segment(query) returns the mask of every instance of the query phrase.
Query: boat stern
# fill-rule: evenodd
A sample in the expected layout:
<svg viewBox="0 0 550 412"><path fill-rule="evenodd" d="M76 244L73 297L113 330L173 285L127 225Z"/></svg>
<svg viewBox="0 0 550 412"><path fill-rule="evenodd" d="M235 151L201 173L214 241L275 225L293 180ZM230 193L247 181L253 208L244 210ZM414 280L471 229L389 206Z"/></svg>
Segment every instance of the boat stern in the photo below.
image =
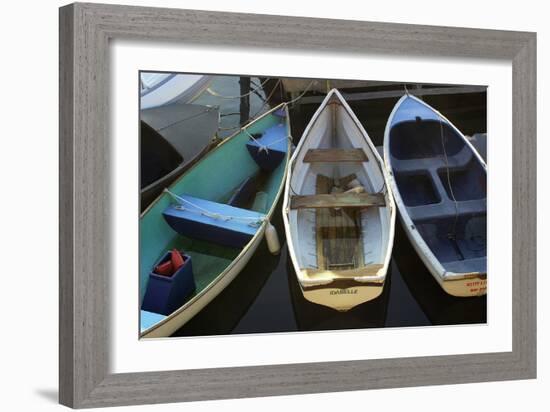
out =
<svg viewBox="0 0 550 412"><path fill-rule="evenodd" d="M456 274L459 276L448 276L440 283L445 292L452 296L459 297L470 297L483 296L487 294L487 273L470 273L466 274Z"/></svg>
<svg viewBox="0 0 550 412"><path fill-rule="evenodd" d="M337 278L325 280L311 281L302 277L299 282L304 298L313 303L329 307L342 312L347 311L359 305L375 299L381 295L384 287L385 280L385 276L364 276L359 278L349 277Z"/></svg>

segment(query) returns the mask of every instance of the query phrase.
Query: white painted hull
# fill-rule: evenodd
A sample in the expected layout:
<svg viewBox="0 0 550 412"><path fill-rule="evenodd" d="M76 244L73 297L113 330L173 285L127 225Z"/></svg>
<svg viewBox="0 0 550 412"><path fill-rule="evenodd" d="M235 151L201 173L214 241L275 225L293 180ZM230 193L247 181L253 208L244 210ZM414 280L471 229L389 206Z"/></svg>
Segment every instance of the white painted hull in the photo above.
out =
<svg viewBox="0 0 550 412"><path fill-rule="evenodd" d="M283 209L283 217L289 252L299 283L305 298L314 303L330 307L340 311L346 311L360 304L376 298L381 294L389 265L393 243L395 220L395 209L391 193L387 188L387 178L383 162L375 147L362 126L338 91L333 89L329 93L306 128L290 162L285 189ZM365 266L352 272L337 270L323 270L323 275L314 279L310 275L312 270L319 271L316 250L316 212L311 209L290 209L290 197L297 194L304 195L315 194L315 179L318 174L330 176L335 173L342 177L354 173L367 192L373 193L384 192L385 206L364 208L360 213L361 225L360 247L363 253ZM313 164L304 162L304 157L309 148L323 148L362 149L370 161L362 163ZM366 268L377 267L374 271Z"/></svg>
<svg viewBox="0 0 550 412"><path fill-rule="evenodd" d="M141 73L142 87L140 101L140 109L147 109L166 105L178 101L188 103L192 101L205 90L212 78L212 76L185 74L146 73Z"/></svg>

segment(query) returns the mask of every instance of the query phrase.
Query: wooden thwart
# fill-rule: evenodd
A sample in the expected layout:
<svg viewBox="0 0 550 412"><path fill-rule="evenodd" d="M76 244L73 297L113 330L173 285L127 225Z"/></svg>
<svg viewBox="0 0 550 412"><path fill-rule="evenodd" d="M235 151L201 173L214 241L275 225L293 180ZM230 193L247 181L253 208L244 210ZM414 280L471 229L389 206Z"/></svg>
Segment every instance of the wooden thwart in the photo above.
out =
<svg viewBox="0 0 550 412"><path fill-rule="evenodd" d="M364 150L360 148L348 149L342 149L332 148L330 149L309 149L306 153L303 160L304 163L325 162L365 162L369 160Z"/></svg>
<svg viewBox="0 0 550 412"><path fill-rule="evenodd" d="M383 194L357 193L334 193L332 194L301 195L291 196L290 207L291 209L314 208L335 208L358 207L385 206L385 199Z"/></svg>

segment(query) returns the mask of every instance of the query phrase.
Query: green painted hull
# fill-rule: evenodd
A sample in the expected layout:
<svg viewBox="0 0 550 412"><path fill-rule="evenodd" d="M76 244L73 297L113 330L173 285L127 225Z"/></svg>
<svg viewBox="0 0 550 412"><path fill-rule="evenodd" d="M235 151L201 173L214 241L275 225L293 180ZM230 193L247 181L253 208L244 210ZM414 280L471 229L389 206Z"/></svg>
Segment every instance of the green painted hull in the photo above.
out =
<svg viewBox="0 0 550 412"><path fill-rule="evenodd" d="M206 290L222 276L248 245L241 249L233 248L185 237L177 234L166 222L161 213L172 203L169 193L164 193L144 211L140 219L140 259L139 263L140 303L146 291L150 272L155 262L168 250L175 248L183 250L192 257L196 291L184 306L189 306L197 302ZM249 140L249 135L242 131L225 140L170 186L170 191L177 194L184 193L191 196L225 204L243 181L259 172L259 168L248 152L246 144ZM263 179L259 191L265 192L267 200L262 206L263 210L255 210L270 216L281 193L290 152L290 139L286 157L277 168ZM290 137L290 128L287 115L283 117L273 114L275 108L246 127L249 134L259 133L282 122L286 125ZM143 336L158 325L154 325L142 331Z"/></svg>

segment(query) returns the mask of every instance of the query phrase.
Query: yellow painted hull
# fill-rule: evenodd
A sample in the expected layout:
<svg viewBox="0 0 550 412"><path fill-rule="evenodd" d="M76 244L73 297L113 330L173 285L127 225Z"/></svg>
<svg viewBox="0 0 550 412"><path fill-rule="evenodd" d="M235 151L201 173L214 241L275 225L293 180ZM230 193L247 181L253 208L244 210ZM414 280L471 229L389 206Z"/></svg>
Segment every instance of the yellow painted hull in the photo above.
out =
<svg viewBox="0 0 550 412"><path fill-rule="evenodd" d="M445 292L453 296L460 297L469 297L482 296L487 293L487 280L486 276L482 276L468 277L454 280L450 279L444 281L440 283L441 287L445 290Z"/></svg>
<svg viewBox="0 0 550 412"><path fill-rule="evenodd" d="M345 285L341 285L337 282L333 282L327 285L312 287L304 287L301 285L303 295L309 301L313 303L329 307L339 311L345 312L359 305L375 299L381 295L384 287L384 282L374 283L376 282L364 283L354 281Z"/></svg>

